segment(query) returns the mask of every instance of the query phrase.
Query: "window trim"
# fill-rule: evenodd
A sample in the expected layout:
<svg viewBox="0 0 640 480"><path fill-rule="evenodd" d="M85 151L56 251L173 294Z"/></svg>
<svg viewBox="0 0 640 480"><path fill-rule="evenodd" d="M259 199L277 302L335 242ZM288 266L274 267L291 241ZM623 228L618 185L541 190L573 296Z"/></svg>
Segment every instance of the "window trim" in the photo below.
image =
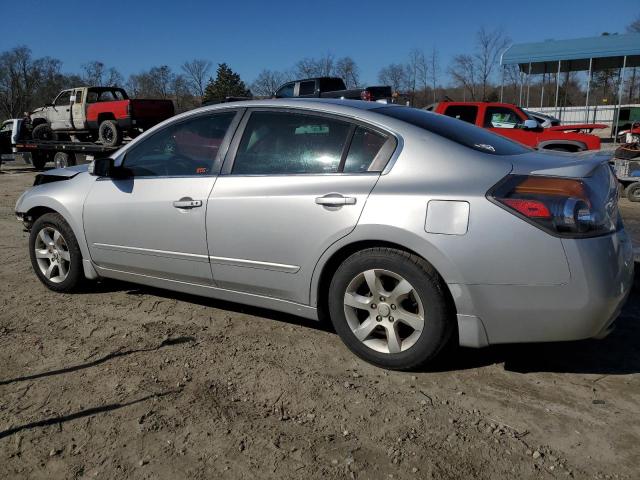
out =
<svg viewBox="0 0 640 480"><path fill-rule="evenodd" d="M232 112L236 112L221 143L220 147L212 165L211 172L206 174L180 175L156 175L132 176L131 179L155 179L178 178L198 178L217 177L220 173L222 166L232 140L234 137L239 124L247 108L232 107L232 108L219 109L200 112L197 114L187 116L163 126L149 135L142 138L125 151L119 163L122 167L126 168L126 160L131 151L144 142L152 138L168 129L187 122L208 116Z"/></svg>
<svg viewBox="0 0 640 480"><path fill-rule="evenodd" d="M276 177L299 176L339 176L362 175L383 175L387 173L395 159L401 150L402 141L396 134L360 119L345 115L305 108L283 107L250 107L246 109L238 126L234 137L226 153L219 176L250 177ZM364 172L354 172L300 173L254 174L233 174L232 171L238 149L250 117L253 112L287 113L302 115L311 115L348 123L350 127L347 140L342 152L339 170L343 168L355 132L358 126L372 130L388 138L372 161L369 168L376 165L377 169ZM379 159L381 152L386 154Z"/></svg>

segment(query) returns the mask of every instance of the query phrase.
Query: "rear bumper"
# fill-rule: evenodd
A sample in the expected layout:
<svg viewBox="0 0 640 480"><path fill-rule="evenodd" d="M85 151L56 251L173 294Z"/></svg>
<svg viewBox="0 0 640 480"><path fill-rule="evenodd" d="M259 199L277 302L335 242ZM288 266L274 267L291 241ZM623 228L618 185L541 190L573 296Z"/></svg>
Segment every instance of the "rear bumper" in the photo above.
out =
<svg viewBox="0 0 640 480"><path fill-rule="evenodd" d="M632 286L634 271L633 249L626 231L622 230L609 236L578 240L566 239L562 241L571 274L570 280L567 284L549 286L533 285L456 285L451 288L458 310L458 321L461 345L479 347L490 344L509 343L565 341L605 337L625 302Z"/></svg>

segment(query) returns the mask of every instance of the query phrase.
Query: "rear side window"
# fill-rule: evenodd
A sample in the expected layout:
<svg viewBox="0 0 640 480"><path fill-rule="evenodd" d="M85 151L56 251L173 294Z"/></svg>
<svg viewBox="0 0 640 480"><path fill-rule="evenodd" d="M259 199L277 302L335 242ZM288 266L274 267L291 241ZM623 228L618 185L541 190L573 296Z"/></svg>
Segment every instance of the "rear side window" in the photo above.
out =
<svg viewBox="0 0 640 480"><path fill-rule="evenodd" d="M282 112L252 112L238 147L231 174L265 175L270 174L314 174L338 172L342 155L351 127L349 123L321 116Z"/></svg>
<svg viewBox="0 0 640 480"><path fill-rule="evenodd" d="M388 137L372 130L362 127L358 127L355 131L343 169L344 173L360 173L367 172L380 152Z"/></svg>
<svg viewBox="0 0 640 480"><path fill-rule="evenodd" d="M312 95L315 93L315 81L302 81L304 82L300 82L299 91L299 96Z"/></svg>
<svg viewBox="0 0 640 480"><path fill-rule="evenodd" d="M449 117L412 108L397 106L389 106L375 109L373 111L408 123L459 144L484 153L499 155L515 155L530 152L531 149L506 138L465 122L461 122Z"/></svg>
<svg viewBox="0 0 640 480"><path fill-rule="evenodd" d="M455 118L475 125L478 112L478 106L473 106L453 105L446 108L444 114L447 116Z"/></svg>

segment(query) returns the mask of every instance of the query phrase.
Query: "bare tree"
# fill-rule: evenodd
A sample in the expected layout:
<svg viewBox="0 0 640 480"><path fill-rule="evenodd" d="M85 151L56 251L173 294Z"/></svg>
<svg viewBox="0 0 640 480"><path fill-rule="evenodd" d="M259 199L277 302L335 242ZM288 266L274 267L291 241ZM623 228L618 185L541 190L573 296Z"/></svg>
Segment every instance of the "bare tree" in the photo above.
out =
<svg viewBox="0 0 640 480"><path fill-rule="evenodd" d="M406 73L407 85L410 95L411 105L416 106L420 103L422 107L425 103L424 99L428 85L428 65L427 60L423 51L418 49L413 49L409 55L409 60L406 66ZM417 98L418 92L422 92L422 100L418 103Z"/></svg>
<svg viewBox="0 0 640 480"><path fill-rule="evenodd" d="M285 83L290 79L290 75L284 72L274 71L265 69L261 71L257 78L251 85L251 91L259 96L270 96L274 94L278 87Z"/></svg>
<svg viewBox="0 0 640 480"><path fill-rule="evenodd" d="M378 74L378 81L383 84L390 85L394 93L406 88L407 84L407 78L405 66L401 64L390 64L381 69Z"/></svg>
<svg viewBox="0 0 640 480"><path fill-rule="evenodd" d="M487 100L488 96L488 89L493 72L498 62L499 57L506 48L510 41L501 30L487 31L483 26L477 33L477 44L478 50L474 55L477 66L478 79L480 83L481 87L482 100Z"/></svg>
<svg viewBox="0 0 640 480"><path fill-rule="evenodd" d="M23 113L52 100L60 90L78 82L78 76L66 76L60 72L62 63L58 60L48 57L34 59L30 49L24 46L19 46L0 54L0 112L2 116L15 117L22 115Z"/></svg>
<svg viewBox="0 0 640 480"><path fill-rule="evenodd" d="M318 58L306 57L297 62L294 69L297 78L302 78L330 76L335 75L335 70L336 64L334 55L330 53L328 53Z"/></svg>
<svg viewBox="0 0 640 480"><path fill-rule="evenodd" d="M99 61L91 61L81 66L83 72L82 79L85 84L92 86L121 86L124 82L122 75L113 67L107 69L103 63Z"/></svg>
<svg viewBox="0 0 640 480"><path fill-rule="evenodd" d="M185 79L192 94L200 97L204 97L204 92L212 65L210 61L202 59L194 59L194 60L183 63L181 67L185 75Z"/></svg>
<svg viewBox="0 0 640 480"><path fill-rule="evenodd" d="M359 69L357 65L351 57L347 56L339 59L335 62L335 66L334 73L343 79L348 89L349 88L354 88L359 86Z"/></svg>
<svg viewBox="0 0 640 480"><path fill-rule="evenodd" d="M636 88L637 68L633 67L629 81L628 96L629 102L632 103L634 102L636 95ZM640 33L640 15L626 28L629 33Z"/></svg>
<svg viewBox="0 0 640 480"><path fill-rule="evenodd" d="M472 55L458 55L454 57L451 65L449 71L455 82L460 86L464 87L465 91L469 92L471 99L476 100L479 96L481 100L487 100L492 77L500 55L507 46L510 41L501 30L488 31L483 27L476 33L476 43L477 51Z"/></svg>
<svg viewBox="0 0 640 480"><path fill-rule="evenodd" d="M452 63L449 69L449 73L456 84L462 87L467 92L470 94L470 100L476 100L476 90L478 83L478 74L476 62L471 55L456 55L453 59Z"/></svg>
<svg viewBox="0 0 640 480"><path fill-rule="evenodd" d="M436 102L436 98L437 82L439 71L439 55L434 45L432 49L431 55L429 57L429 76L431 81L431 85L433 93L433 102Z"/></svg>

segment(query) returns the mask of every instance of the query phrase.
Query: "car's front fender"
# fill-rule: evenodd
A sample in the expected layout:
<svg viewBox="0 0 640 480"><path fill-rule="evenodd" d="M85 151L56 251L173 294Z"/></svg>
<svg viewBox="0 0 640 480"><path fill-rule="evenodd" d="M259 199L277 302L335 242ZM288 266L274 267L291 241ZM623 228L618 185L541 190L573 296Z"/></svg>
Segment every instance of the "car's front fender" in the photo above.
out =
<svg viewBox="0 0 640 480"><path fill-rule="evenodd" d="M82 216L83 212L84 201L96 178L86 174L80 174L70 179L43 184L33 187L25 192L17 201L15 209L18 214L26 215L39 209L44 208L57 212L67 221L74 233L84 259L90 259L89 252L84 232Z"/></svg>

